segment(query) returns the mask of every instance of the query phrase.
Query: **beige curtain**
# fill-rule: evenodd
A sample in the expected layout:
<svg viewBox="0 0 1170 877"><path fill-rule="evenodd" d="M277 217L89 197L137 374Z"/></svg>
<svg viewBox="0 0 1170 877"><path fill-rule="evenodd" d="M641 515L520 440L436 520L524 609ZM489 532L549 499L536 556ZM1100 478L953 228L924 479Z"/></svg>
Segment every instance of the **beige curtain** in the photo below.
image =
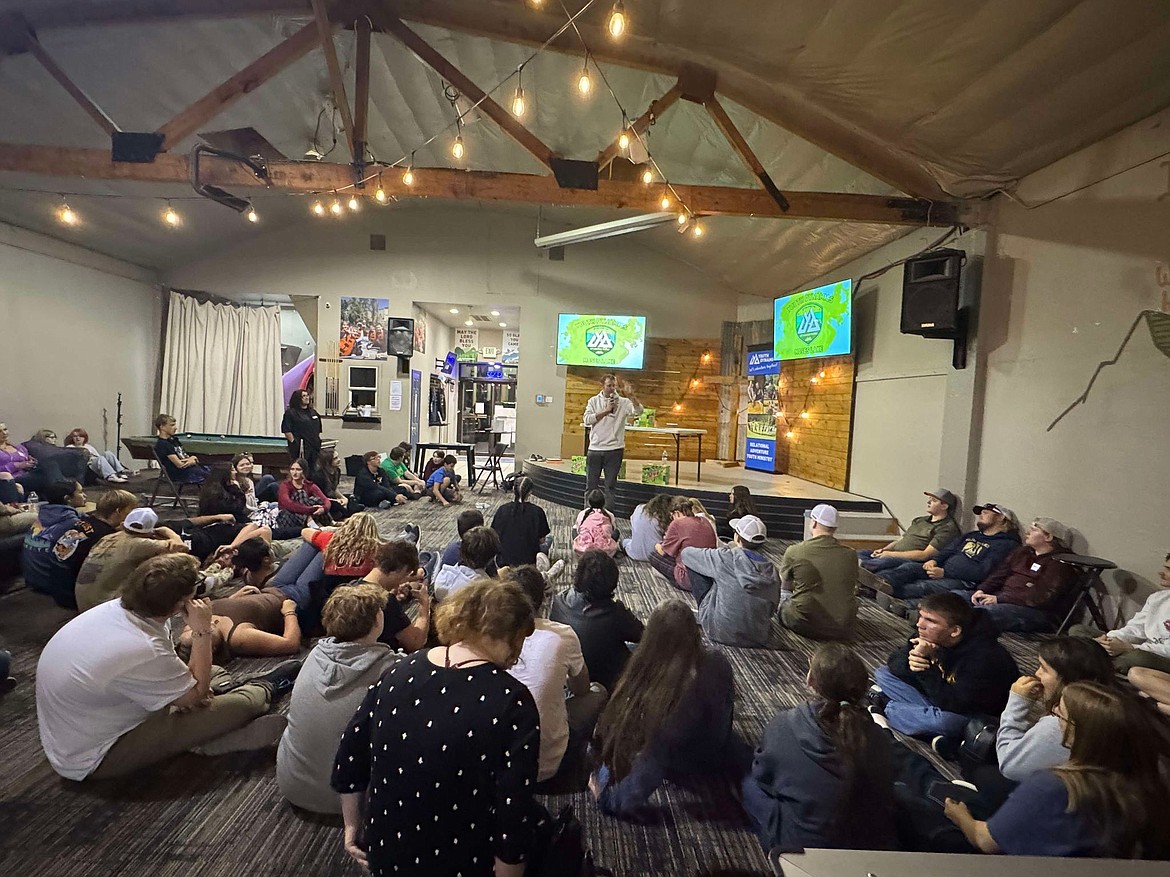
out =
<svg viewBox="0 0 1170 877"><path fill-rule="evenodd" d="M281 379L281 337L279 308L209 303L172 291L169 297L161 396L161 410L176 417L181 430L227 434L278 436L283 406Z"/></svg>

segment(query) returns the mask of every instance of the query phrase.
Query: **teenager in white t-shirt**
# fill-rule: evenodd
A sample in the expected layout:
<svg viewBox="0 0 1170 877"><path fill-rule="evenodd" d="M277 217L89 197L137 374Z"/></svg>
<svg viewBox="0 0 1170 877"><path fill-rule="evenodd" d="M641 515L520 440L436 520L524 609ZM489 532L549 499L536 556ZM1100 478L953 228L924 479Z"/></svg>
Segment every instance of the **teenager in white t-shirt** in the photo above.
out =
<svg viewBox="0 0 1170 877"><path fill-rule="evenodd" d="M535 565L522 565L508 569L507 576L522 586L535 608L535 630L524 642L519 661L509 672L528 687L536 703L540 719L540 750L538 781L546 781L556 774L570 747L584 748L608 695L604 687L596 683L591 684L578 637L571 627L543 618L547 595L545 579ZM565 699L566 688L571 696Z"/></svg>
<svg viewBox="0 0 1170 877"><path fill-rule="evenodd" d="M275 691L289 690L298 663L290 662L268 676L212 698L211 601L195 598L199 562L189 554L168 554L146 560L127 579L120 599L103 603L71 620L52 637L39 658L36 680L37 711L43 750L57 774L72 780L101 779L121 776L213 741L266 713ZM182 611L193 632L190 662L185 664L178 658L165 629L167 618ZM284 721L265 738L253 734L254 746L243 738L237 748L255 748L278 740Z"/></svg>

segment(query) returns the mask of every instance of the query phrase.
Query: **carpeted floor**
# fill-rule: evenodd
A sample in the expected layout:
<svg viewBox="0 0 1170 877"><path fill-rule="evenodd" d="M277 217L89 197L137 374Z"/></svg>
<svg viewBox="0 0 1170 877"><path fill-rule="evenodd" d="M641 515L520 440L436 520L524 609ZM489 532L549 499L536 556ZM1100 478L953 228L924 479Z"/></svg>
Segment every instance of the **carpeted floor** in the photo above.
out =
<svg viewBox="0 0 1170 877"><path fill-rule="evenodd" d="M39 748L33 679L41 646L72 616L39 595L19 589L0 597L0 645L12 651L19 687L0 703L0 876L141 877L245 875L359 875L342 850L339 823L306 817L283 802L275 783L274 750L211 758L187 755L126 782L83 785L59 779L52 771ZM656 816L644 824L622 823L599 814L587 793L547 797L544 802L555 814L566 802L574 806L596 860L619 875L769 874L764 853L745 824L729 787L710 783L698 788L665 787L655 795ZM799 703L805 696L803 680L815 643L782 631L776 625L771 650L725 649L737 673L736 729L754 744L767 721L779 710ZM878 665L911 631L909 624L864 601L856 650L870 666ZM663 599L692 599L672 588L646 564L622 559L619 597L642 619ZM421 524L423 547L437 547L453 537L457 507L445 510L424 501L376 514L385 535L410 519ZM571 582L572 559L567 549L574 514L566 508L545 505L556 541L554 556L566 557L569 567L558 582L563 588ZM1034 646L1015 638L1009 644L1023 666L1034 666ZM243 677L275 662L243 659L228 668ZM491 503L483 510L488 521L502 494L467 499ZM778 542L767 549L778 559L784 546Z"/></svg>

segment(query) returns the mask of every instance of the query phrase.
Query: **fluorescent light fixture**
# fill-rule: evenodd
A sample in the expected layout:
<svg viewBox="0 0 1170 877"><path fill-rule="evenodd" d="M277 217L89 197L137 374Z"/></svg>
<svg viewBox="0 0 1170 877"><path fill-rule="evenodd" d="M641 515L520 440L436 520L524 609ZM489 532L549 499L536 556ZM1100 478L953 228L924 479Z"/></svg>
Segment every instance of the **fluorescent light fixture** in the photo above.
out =
<svg viewBox="0 0 1170 877"><path fill-rule="evenodd" d="M543 249L598 240L648 230L659 226L676 222L676 214L671 212L659 212L631 217L545 236L539 236L534 239L535 247Z"/></svg>

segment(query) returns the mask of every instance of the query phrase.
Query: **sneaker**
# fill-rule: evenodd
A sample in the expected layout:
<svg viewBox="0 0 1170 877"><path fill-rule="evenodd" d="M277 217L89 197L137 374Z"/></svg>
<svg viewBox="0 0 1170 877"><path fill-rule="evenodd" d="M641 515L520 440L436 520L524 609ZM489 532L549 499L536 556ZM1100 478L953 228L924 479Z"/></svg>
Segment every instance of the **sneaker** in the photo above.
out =
<svg viewBox="0 0 1170 877"><path fill-rule="evenodd" d="M559 576L565 567L565 561L562 559L558 559L544 574L545 580L551 580Z"/></svg>
<svg viewBox="0 0 1170 877"><path fill-rule="evenodd" d="M551 564L550 560L547 554L541 552L536 555L536 566L539 572L544 573L550 572Z"/></svg>
<svg viewBox="0 0 1170 877"><path fill-rule="evenodd" d="M17 678L9 676L2 680L0 680L0 697L12 691L17 686Z"/></svg>
<svg viewBox="0 0 1170 877"><path fill-rule="evenodd" d="M400 537L403 541L407 541L411 542L417 546L420 542L421 536L421 527L416 523L410 522L403 525Z"/></svg>
<svg viewBox="0 0 1170 877"><path fill-rule="evenodd" d="M974 784L964 780L957 779L955 780L951 780L951 784L976 792L978 791L978 787Z"/></svg>
<svg viewBox="0 0 1170 877"><path fill-rule="evenodd" d="M249 680L247 682L266 684L271 688L271 702L274 703L282 697L291 691L296 679L303 664L303 660L292 660L284 662L262 675Z"/></svg>
<svg viewBox="0 0 1170 877"><path fill-rule="evenodd" d="M277 745L288 723L285 715L268 714L259 717L240 728L212 740L192 750L195 753L206 756L216 756L234 752L258 750Z"/></svg>
<svg viewBox="0 0 1170 877"><path fill-rule="evenodd" d="M378 503L378 509L383 510L389 509L393 507L394 503L389 500L384 500Z"/></svg>
<svg viewBox="0 0 1170 877"><path fill-rule="evenodd" d="M874 714L884 716L884 711L890 700L890 699L878 685L872 685L867 692L865 697L867 705L867 709Z"/></svg>
<svg viewBox="0 0 1170 877"><path fill-rule="evenodd" d="M938 735L933 738L931 742L931 746L935 753L945 760L954 762L957 758L959 747L961 740L942 735Z"/></svg>
<svg viewBox="0 0 1170 877"><path fill-rule="evenodd" d="M888 721L883 714L876 712L871 712L870 715L873 722L883 729L889 731L889 725Z"/></svg>

